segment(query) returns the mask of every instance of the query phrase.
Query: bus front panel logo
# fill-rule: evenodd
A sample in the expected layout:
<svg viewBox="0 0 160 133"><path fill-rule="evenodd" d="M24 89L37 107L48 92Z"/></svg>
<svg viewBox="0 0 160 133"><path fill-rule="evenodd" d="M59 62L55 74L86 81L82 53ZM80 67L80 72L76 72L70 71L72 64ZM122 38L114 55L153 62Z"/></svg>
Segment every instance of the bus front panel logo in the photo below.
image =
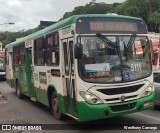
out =
<svg viewBox="0 0 160 133"><path fill-rule="evenodd" d="M120 99L122 102L126 99L124 95L120 97Z"/></svg>

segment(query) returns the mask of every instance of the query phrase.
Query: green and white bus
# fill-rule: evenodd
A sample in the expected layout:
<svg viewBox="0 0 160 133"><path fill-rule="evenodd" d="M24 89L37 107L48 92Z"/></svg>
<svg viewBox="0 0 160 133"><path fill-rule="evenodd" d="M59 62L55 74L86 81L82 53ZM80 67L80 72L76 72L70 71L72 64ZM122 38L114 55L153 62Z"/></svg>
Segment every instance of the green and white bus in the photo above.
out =
<svg viewBox="0 0 160 133"><path fill-rule="evenodd" d="M0 80L5 80L6 79L6 75L5 64L5 51L2 49L0 49ZM2 48L2 46L0 43L0 48Z"/></svg>
<svg viewBox="0 0 160 133"><path fill-rule="evenodd" d="M10 85L10 86L15 88L18 96L20 99L24 95L30 97L32 101L37 101L47 106L52 108L54 117L61 120L65 114L80 122L118 116L154 108L154 98L155 96L153 84L153 75L152 71L150 46L147 34L147 27L142 19L133 17L108 14L94 14L92 15L76 15L63 20L53 25L23 38L15 42L9 44L5 47L6 51L6 73L7 81ZM139 42L138 46L142 49L142 53L138 53L135 42Z"/></svg>

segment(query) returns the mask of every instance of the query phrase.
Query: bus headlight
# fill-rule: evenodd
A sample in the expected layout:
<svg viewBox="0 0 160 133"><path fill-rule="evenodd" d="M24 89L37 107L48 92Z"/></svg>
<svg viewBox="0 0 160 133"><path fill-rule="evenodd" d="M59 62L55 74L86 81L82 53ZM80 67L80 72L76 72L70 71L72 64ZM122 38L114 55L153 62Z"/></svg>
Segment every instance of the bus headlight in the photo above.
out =
<svg viewBox="0 0 160 133"><path fill-rule="evenodd" d="M79 92L82 98L87 102L91 104L99 104L103 103L98 97L88 92L82 91Z"/></svg>
<svg viewBox="0 0 160 133"><path fill-rule="evenodd" d="M149 96L154 90L153 86L148 86L146 90L142 93L141 97Z"/></svg>

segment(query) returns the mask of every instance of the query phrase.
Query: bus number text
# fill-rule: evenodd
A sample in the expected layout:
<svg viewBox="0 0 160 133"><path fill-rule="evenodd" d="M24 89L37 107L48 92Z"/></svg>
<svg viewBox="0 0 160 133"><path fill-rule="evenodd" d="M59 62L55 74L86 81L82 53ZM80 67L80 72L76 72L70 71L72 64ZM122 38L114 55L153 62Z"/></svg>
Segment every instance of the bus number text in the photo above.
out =
<svg viewBox="0 0 160 133"><path fill-rule="evenodd" d="M131 64L131 71L141 71L141 64L139 63L135 64Z"/></svg>

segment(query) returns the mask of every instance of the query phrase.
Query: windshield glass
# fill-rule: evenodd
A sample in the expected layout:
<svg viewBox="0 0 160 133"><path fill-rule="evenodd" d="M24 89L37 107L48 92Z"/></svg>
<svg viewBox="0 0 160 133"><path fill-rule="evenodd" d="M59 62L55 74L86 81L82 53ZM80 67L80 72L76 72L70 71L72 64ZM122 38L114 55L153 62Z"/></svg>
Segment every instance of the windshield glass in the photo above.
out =
<svg viewBox="0 0 160 133"><path fill-rule="evenodd" d="M79 43L81 43L83 47L83 52L82 59L79 60L79 73L82 79L89 82L105 83L122 82L127 82L146 77L151 74L151 69L150 50L148 41L147 37L137 36L102 36L96 35L98 36L83 36L78 38Z"/></svg>

